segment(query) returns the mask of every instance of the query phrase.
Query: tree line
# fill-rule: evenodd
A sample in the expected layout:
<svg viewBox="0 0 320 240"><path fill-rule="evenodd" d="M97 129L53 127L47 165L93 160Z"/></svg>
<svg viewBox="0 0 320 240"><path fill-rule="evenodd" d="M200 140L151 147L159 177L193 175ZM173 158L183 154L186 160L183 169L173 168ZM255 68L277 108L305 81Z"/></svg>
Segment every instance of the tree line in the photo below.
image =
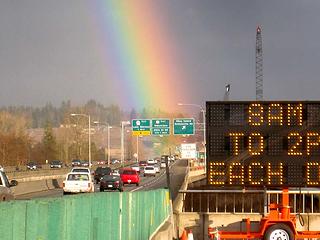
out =
<svg viewBox="0 0 320 240"><path fill-rule="evenodd" d="M71 101L62 102L60 106L56 107L49 103L42 107L11 106L0 108L0 165L9 166L15 166L24 165L31 160L43 165L47 159L49 161L59 159L68 164L74 158L83 159L87 159L88 147L88 129L87 127L88 119L81 117L70 117L70 113L76 113L89 114L92 121L97 121L103 123L108 123L112 126L119 126L122 120L130 120L138 118L164 118L183 117L183 115L178 113L169 113L165 112L160 109L147 109L145 108L140 111L133 109L129 112L122 111L119 106L115 105L106 106L93 100L90 100L82 106L72 106ZM105 149L98 147L93 139L91 143L92 160L105 159L106 155ZM179 141L178 137L169 136L161 139L162 145L155 150L159 152L159 154ZM31 129L43 129L43 135L40 141L34 141L27 132ZM129 153L133 153L135 148L136 141L133 139L129 139ZM159 142L152 138L151 142Z"/></svg>

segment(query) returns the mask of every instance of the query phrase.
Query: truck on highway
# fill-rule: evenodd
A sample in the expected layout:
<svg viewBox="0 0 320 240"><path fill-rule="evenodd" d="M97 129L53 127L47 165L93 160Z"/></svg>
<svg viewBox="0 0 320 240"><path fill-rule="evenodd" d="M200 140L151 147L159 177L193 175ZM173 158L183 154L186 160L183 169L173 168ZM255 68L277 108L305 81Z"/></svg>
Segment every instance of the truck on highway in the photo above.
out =
<svg viewBox="0 0 320 240"><path fill-rule="evenodd" d="M0 171L0 201L5 201L12 200L14 199L14 195L10 188L17 185L19 183L15 180L12 180L9 184L9 181L5 173L6 172Z"/></svg>

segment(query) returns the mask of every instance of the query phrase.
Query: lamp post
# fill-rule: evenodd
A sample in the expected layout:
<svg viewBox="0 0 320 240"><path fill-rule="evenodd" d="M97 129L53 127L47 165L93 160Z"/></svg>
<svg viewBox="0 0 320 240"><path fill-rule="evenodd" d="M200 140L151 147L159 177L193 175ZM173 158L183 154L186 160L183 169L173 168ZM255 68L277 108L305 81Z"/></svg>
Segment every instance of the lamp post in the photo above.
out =
<svg viewBox="0 0 320 240"><path fill-rule="evenodd" d="M88 119L88 154L89 168L91 168L91 141L91 120L90 115L84 114L74 113L69 114L72 116L80 116L87 117Z"/></svg>
<svg viewBox="0 0 320 240"><path fill-rule="evenodd" d="M111 153L110 138L110 128L111 130L112 126L110 126L108 122L104 123L100 123L99 121L94 121L95 124L99 124L107 126L107 144L108 154L107 163L109 167L110 163Z"/></svg>
<svg viewBox="0 0 320 240"><path fill-rule="evenodd" d="M204 154L204 167L206 172L206 114L205 110L201 105L189 103L178 103L179 106L191 106L199 108L202 113L203 119L203 138Z"/></svg>
<svg viewBox="0 0 320 240"><path fill-rule="evenodd" d="M130 121L121 121L121 165L123 165L124 161L124 129L125 125L129 125L130 123Z"/></svg>

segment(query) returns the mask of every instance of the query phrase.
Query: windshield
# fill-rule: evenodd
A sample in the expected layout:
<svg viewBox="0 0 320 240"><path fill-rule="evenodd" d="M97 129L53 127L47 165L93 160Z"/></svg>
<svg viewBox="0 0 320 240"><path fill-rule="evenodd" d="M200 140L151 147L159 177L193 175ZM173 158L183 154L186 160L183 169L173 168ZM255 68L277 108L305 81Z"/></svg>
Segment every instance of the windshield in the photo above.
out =
<svg viewBox="0 0 320 240"><path fill-rule="evenodd" d="M110 174L112 172L111 168L97 168L96 171L97 174Z"/></svg>
<svg viewBox="0 0 320 240"><path fill-rule="evenodd" d="M10 186L9 181L5 173L0 173L1 174L2 174L4 182L5 183L2 183L1 178L0 176L0 185L5 185L3 186L9 187Z"/></svg>
<svg viewBox="0 0 320 240"><path fill-rule="evenodd" d="M136 175L136 171L126 170L124 170L123 173L125 175Z"/></svg>
<svg viewBox="0 0 320 240"><path fill-rule="evenodd" d="M105 175L103 178L103 180L109 181L114 180L115 181L119 181L120 179L120 177L119 176L109 175Z"/></svg>
<svg viewBox="0 0 320 240"><path fill-rule="evenodd" d="M89 175L87 174L69 174L68 176L68 180L75 181L88 181L89 179Z"/></svg>
<svg viewBox="0 0 320 240"><path fill-rule="evenodd" d="M72 169L72 172L89 172L89 170L84 168L79 168L75 169Z"/></svg>
<svg viewBox="0 0 320 240"><path fill-rule="evenodd" d="M146 167L145 170L154 170L154 167Z"/></svg>

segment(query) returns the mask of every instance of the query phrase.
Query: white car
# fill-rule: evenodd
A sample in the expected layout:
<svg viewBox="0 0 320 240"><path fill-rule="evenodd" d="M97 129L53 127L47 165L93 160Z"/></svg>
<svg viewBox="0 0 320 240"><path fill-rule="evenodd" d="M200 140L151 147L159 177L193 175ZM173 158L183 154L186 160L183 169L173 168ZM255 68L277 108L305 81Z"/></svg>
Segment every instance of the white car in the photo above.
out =
<svg viewBox="0 0 320 240"><path fill-rule="evenodd" d="M165 161L161 161L160 167L162 168L166 168L166 164Z"/></svg>
<svg viewBox="0 0 320 240"><path fill-rule="evenodd" d="M157 164L155 164L154 167L156 171L156 173L160 173L160 166Z"/></svg>
<svg viewBox="0 0 320 240"><path fill-rule="evenodd" d="M136 171L139 172L140 172L140 167L137 163L135 166L134 164L131 168Z"/></svg>
<svg viewBox="0 0 320 240"><path fill-rule="evenodd" d="M148 176L150 175L155 177L156 175L156 170L154 166L151 166L149 165L145 167L144 170L144 176Z"/></svg>
<svg viewBox="0 0 320 240"><path fill-rule="evenodd" d="M117 169L115 169L113 170L111 175L118 176L120 176L120 171Z"/></svg>
<svg viewBox="0 0 320 240"><path fill-rule="evenodd" d="M153 159L149 159L147 162L147 164L155 164L157 162Z"/></svg>
<svg viewBox="0 0 320 240"><path fill-rule="evenodd" d="M64 182L63 183L63 194L73 193L90 192L94 192L94 184L92 180L91 175L90 173L80 172L71 172L69 173L68 173Z"/></svg>

